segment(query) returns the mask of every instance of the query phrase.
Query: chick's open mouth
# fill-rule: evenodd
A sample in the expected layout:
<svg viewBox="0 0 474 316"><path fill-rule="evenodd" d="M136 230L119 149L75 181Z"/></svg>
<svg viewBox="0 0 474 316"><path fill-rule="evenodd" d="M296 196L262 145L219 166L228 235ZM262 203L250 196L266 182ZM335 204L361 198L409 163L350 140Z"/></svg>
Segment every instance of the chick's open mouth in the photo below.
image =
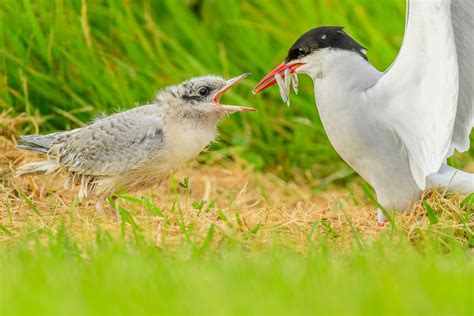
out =
<svg viewBox="0 0 474 316"><path fill-rule="evenodd" d="M234 86L241 81L251 75L250 73L246 73L231 79L227 80L227 82L225 86L218 91L215 95L212 100L215 105L221 107L219 108L229 110L232 111L256 111L256 109L249 107L230 105L221 104L220 101L221 97Z"/></svg>

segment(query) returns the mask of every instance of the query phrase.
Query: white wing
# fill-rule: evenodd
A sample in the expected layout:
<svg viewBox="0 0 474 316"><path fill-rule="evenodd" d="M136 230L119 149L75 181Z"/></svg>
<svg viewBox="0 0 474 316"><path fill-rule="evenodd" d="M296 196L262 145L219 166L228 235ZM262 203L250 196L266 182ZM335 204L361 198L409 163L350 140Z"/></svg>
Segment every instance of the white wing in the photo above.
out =
<svg viewBox="0 0 474 316"><path fill-rule="evenodd" d="M407 0L407 19L404 40L400 51L394 63L372 88L366 91L369 101L378 106L380 119L387 123L400 138L408 153L411 171L417 184L421 189L425 189L425 179L427 175L438 171L450 148L456 116L458 97L458 68L455 41L451 19L450 0Z"/></svg>
<svg viewBox="0 0 474 316"><path fill-rule="evenodd" d="M452 144L451 154L454 148L461 152L469 150L469 136L474 124L474 0L452 0L451 10L452 14L452 20L455 38L459 68L459 95L457 112Z"/></svg>

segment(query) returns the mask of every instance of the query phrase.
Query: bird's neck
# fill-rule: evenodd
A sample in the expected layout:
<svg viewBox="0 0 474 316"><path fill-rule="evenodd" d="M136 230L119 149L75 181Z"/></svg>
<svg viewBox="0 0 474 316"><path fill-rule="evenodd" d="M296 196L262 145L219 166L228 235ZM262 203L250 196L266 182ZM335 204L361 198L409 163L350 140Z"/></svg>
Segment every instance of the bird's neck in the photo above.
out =
<svg viewBox="0 0 474 316"><path fill-rule="evenodd" d="M329 50L324 53L324 56L318 56L318 60L309 64L305 71L313 80L315 84L315 92L321 89L332 89L335 93L339 90L364 90L374 85L383 74L376 69L366 60L355 52L344 50Z"/></svg>
<svg viewBox="0 0 474 316"><path fill-rule="evenodd" d="M224 117L224 114L217 112L208 110L204 108L202 109L190 109L185 106L186 105L178 106L173 105L168 107L166 111L166 117L170 120L186 123L194 124L197 128L201 127L212 126L216 126L220 120L220 119Z"/></svg>

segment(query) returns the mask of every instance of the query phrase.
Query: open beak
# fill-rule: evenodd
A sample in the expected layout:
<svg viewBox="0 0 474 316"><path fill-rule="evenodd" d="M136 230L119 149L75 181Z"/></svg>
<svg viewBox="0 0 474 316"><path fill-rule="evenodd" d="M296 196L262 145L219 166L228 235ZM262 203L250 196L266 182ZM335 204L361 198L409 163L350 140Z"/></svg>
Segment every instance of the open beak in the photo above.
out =
<svg viewBox="0 0 474 316"><path fill-rule="evenodd" d="M232 112L241 111L256 111L256 109L249 107L238 106L230 105L224 105L219 103L221 97L229 90L235 85L244 79L251 75L251 73L244 73L244 74L228 80L227 81L226 85L217 92L213 98L213 103L217 106L224 110L228 110Z"/></svg>
<svg viewBox="0 0 474 316"><path fill-rule="evenodd" d="M256 86L253 91L254 94L257 94L271 86L273 86L278 80L283 78L287 78L287 82L289 82L287 77L294 74L297 69L305 63L294 62L292 63L283 63L278 66L272 71L263 78Z"/></svg>

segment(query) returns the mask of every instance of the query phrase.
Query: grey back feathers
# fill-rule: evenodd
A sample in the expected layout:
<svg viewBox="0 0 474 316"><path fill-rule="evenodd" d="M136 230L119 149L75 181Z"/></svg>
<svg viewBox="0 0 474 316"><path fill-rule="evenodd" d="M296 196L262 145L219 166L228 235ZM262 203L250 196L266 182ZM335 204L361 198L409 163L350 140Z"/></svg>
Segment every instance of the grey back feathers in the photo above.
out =
<svg viewBox="0 0 474 316"><path fill-rule="evenodd" d="M72 172L88 175L118 175L128 172L140 162L161 148L163 144L163 116L155 109L156 105L151 104L143 106L96 120L90 125L67 132L44 135L34 135L22 136L17 147L21 149L31 150L48 155L56 160L61 168L67 167Z"/></svg>
<svg viewBox="0 0 474 316"><path fill-rule="evenodd" d="M57 158L61 166L68 167L70 171L90 175L114 175L126 173L142 161L161 148L163 144L163 115L155 109L156 105L147 105L97 120L92 124L83 128L74 130L61 137L51 146L49 154Z"/></svg>

